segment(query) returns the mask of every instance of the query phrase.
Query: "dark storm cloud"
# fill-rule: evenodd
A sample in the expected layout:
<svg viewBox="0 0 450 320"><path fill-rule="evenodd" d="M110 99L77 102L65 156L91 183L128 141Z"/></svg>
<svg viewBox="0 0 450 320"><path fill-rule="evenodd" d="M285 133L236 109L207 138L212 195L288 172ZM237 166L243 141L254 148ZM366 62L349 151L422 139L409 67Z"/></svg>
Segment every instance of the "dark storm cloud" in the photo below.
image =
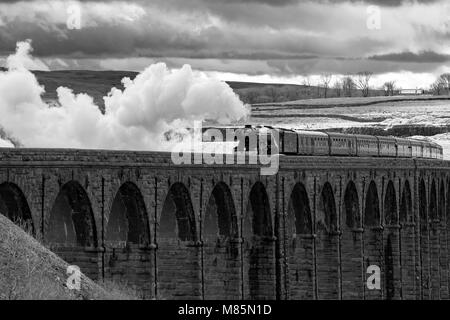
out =
<svg viewBox="0 0 450 320"><path fill-rule="evenodd" d="M450 61L450 55L445 54L441 54L431 51L422 51L424 52L416 53L410 52L394 53L379 55L375 55L368 58L372 60L385 61L405 62L424 63L441 63L445 62Z"/></svg>
<svg viewBox="0 0 450 320"><path fill-rule="evenodd" d="M70 30L66 27L67 5L62 1L35 0L27 2L6 1L0 2L0 55L6 55L14 50L16 41L32 38L35 56L82 60L115 58L126 59L137 57L195 59L196 66L201 69L252 73L252 66L257 66L254 74L305 74L317 72L340 72L344 73L369 69L374 72L384 72L401 69L423 71L435 69L437 64L448 61L448 30L432 24L440 18L433 15L443 11L439 7L445 0L400 1L374 0L337 0L303 1L292 0L272 1L266 0L232 1L206 0L98 1L82 0L82 29ZM367 7L370 3L382 6L382 29L370 30L367 26ZM419 55L410 52L423 50ZM405 62L399 67L397 61ZM400 52L391 55L385 52Z"/></svg>

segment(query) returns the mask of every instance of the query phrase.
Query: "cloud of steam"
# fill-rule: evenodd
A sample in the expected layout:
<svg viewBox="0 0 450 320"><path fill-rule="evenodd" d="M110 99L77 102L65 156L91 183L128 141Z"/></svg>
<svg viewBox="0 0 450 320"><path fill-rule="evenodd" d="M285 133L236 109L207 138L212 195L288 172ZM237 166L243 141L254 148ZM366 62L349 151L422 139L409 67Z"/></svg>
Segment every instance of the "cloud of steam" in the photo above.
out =
<svg viewBox="0 0 450 320"><path fill-rule="evenodd" d="M31 44L31 40L26 40L28 41L18 42L16 48L16 53L8 57L6 61L6 65L8 69L23 69L30 70L49 71L49 68L41 60L33 58L31 55L32 49Z"/></svg>
<svg viewBox="0 0 450 320"><path fill-rule="evenodd" d="M88 94L73 94L71 89L63 87L57 88L58 106L50 106L42 100L41 95L44 91L33 74L28 69L34 59L30 56L31 47L30 42L18 42L16 53L8 58L8 71L0 72L0 126L7 135L25 147L46 147L97 148L139 150L170 150L175 142L167 139L167 132L178 132L181 136L187 132L184 128L191 127L193 121L211 120L221 124L231 123L247 118L250 109L243 104L228 85L199 72L194 72L188 64L177 70L169 70L163 62L151 65L134 79L123 78L124 90L113 88L105 99L105 111L104 115Z"/></svg>
<svg viewBox="0 0 450 320"><path fill-rule="evenodd" d="M11 142L7 140L2 140L4 139L0 138L0 147L13 148L14 146Z"/></svg>

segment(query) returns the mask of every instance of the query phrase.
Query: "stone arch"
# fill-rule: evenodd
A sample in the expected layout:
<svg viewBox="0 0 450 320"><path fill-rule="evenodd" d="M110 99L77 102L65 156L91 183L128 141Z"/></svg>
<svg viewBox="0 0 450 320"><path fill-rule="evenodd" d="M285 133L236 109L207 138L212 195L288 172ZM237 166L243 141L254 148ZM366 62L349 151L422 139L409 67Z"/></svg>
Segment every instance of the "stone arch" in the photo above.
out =
<svg viewBox="0 0 450 320"><path fill-rule="evenodd" d="M446 222L446 203L445 194L446 194L444 181L442 180L440 181L439 192L438 212L438 218L443 226L445 226Z"/></svg>
<svg viewBox="0 0 450 320"><path fill-rule="evenodd" d="M317 216L317 239L316 243L317 267L317 290L319 299L337 299L340 297L339 286L339 250L338 223L337 213L335 199L333 189L329 182L325 182L321 191L318 205Z"/></svg>
<svg viewBox="0 0 450 320"><path fill-rule="evenodd" d="M438 202L439 193L437 188L439 183L435 179L431 179L431 183L429 197L429 220L428 224L429 228L428 238L429 236L430 276L430 285L429 289L430 295L430 299L436 300L440 298L440 290L439 257L439 225Z"/></svg>
<svg viewBox="0 0 450 320"><path fill-rule="evenodd" d="M448 290L448 248L447 237L446 222L447 218L446 213L446 198L445 200L446 191L444 182L441 178L439 185L438 213L439 222L436 227L437 229L437 241L439 249L438 256L438 267L440 279L439 280L439 299L448 299L449 295Z"/></svg>
<svg viewBox="0 0 450 320"><path fill-rule="evenodd" d="M238 235L238 229L236 212L232 195L228 186L223 182L219 182L214 187L209 198L208 204L206 209L203 227L203 234L206 236L214 236L222 238L236 238Z"/></svg>
<svg viewBox="0 0 450 320"><path fill-rule="evenodd" d="M446 214L446 218L447 216L446 222L447 230L450 230L450 180L449 178L447 182L446 195L446 208L445 206Z"/></svg>
<svg viewBox="0 0 450 320"><path fill-rule="evenodd" d="M197 244L197 237L196 220L189 190L182 182L177 182L171 185L165 198L157 230L157 243L158 247L156 256L157 272L157 294L159 298L168 299L197 299L202 296L201 259L201 248Z"/></svg>
<svg viewBox="0 0 450 320"><path fill-rule="evenodd" d="M400 203L399 218L400 223L403 224L407 222L414 222L414 219L412 211L412 200L410 184L409 183L407 179L404 184L403 190Z"/></svg>
<svg viewBox="0 0 450 320"><path fill-rule="evenodd" d="M371 181L367 190L366 194L364 214L364 226L369 227L380 226L380 216L379 199L376 185L374 181Z"/></svg>
<svg viewBox="0 0 450 320"><path fill-rule="evenodd" d="M275 265L274 261L275 253L275 242L273 236L272 220L269 199L266 188L262 182L258 181L252 187L249 194L246 217L243 228L245 239L250 238L250 241L245 246L246 248L244 253L247 261L246 270L243 275L248 277L245 295L247 299L275 299Z"/></svg>
<svg viewBox="0 0 450 320"><path fill-rule="evenodd" d="M153 274L152 270L153 262L153 253L148 250L150 242L150 230L147 211L142 194L136 184L128 181L122 184L117 191L112 203L108 221L106 227L105 238L106 242L104 258L105 262L105 277L110 278L120 283L123 282L130 286L135 286L143 298L151 298L152 294ZM139 273L137 276L135 266L139 266Z"/></svg>
<svg viewBox="0 0 450 320"><path fill-rule="evenodd" d="M106 229L106 241L111 242L123 242L135 244L143 244L148 245L150 242L150 233L148 216L143 197L138 187L133 182L126 182L121 185L114 198Z"/></svg>
<svg viewBox="0 0 450 320"><path fill-rule="evenodd" d="M424 179L420 179L419 184L418 193L419 209L420 231L420 260L421 270L420 268L421 276L421 299L429 299L431 294L430 287L431 289L430 259L429 236L429 215L428 211L429 207L428 203L429 198L427 195L427 190L426 185Z"/></svg>
<svg viewBox="0 0 450 320"><path fill-rule="evenodd" d="M94 216L89 198L83 187L76 181L73 180L68 182L61 187L50 212L48 228L44 234L45 239L47 243L55 244L72 245L84 247L97 247L97 234Z"/></svg>
<svg viewBox="0 0 450 320"><path fill-rule="evenodd" d="M314 243L312 235L313 230L310 204L307 192L305 186L301 183L296 183L293 188L289 198L286 227L288 240L288 257L287 257L289 272L289 297L296 300L311 299L314 297L313 293L314 253L313 249Z"/></svg>
<svg viewBox="0 0 450 320"><path fill-rule="evenodd" d="M450 256L448 250L450 250L449 243L450 245L450 179L448 178L447 177L446 186L446 203L445 216L446 216L444 228L445 229L443 237L444 237L443 241L445 241L447 245L445 247L446 249L447 261L446 265L447 271L447 292L448 293L444 294L444 298L449 298L450 296L450 268L448 264L450 263ZM442 280L445 281L445 278Z"/></svg>
<svg viewBox="0 0 450 320"><path fill-rule="evenodd" d="M377 265L384 271L384 256L383 233L381 226L380 210L378 193L376 183L372 180L369 184L366 192L364 212L364 228L363 239L364 247L363 245L364 259L364 271L371 265ZM382 290L365 290L365 299L382 299ZM381 283L384 283L384 275L381 273Z"/></svg>
<svg viewBox="0 0 450 320"><path fill-rule="evenodd" d="M398 223L397 202L396 193L395 189L394 184L390 179L387 185L384 201L384 214L385 224L388 225L394 225Z"/></svg>
<svg viewBox="0 0 450 320"><path fill-rule="evenodd" d="M342 299L363 299L363 289L361 285L362 281L362 260L361 256L362 248L361 217L359 196L357 188L354 182L351 179L347 184L345 188L342 204L342 212L343 214L341 242L342 286Z"/></svg>
<svg viewBox="0 0 450 320"><path fill-rule="evenodd" d="M317 223L319 229L322 229L329 233L336 232L338 228L338 223L336 206L334 194L333 189L330 183L326 182L323 187L321 192L319 204L319 214Z"/></svg>
<svg viewBox="0 0 450 320"><path fill-rule="evenodd" d="M353 181L349 181L346 187L344 194L344 204L345 224L347 228L351 229L360 227L360 221L359 200L358 193L355 185Z"/></svg>
<svg viewBox="0 0 450 320"><path fill-rule="evenodd" d="M204 294L204 299L237 299L241 298L240 285L240 279L237 275L241 272L239 249L239 243L233 240L239 237L237 218L233 197L228 185L223 182L218 182L214 187L210 195L208 203L206 208L203 226L203 235L204 279L205 283Z"/></svg>
<svg viewBox="0 0 450 320"><path fill-rule="evenodd" d="M438 219L437 197L437 194L436 183L434 179L433 179L431 184L429 200L429 212L428 214L431 221Z"/></svg>
<svg viewBox="0 0 450 320"><path fill-rule="evenodd" d="M296 183L291 193L289 202L288 207L288 212L294 223L290 226L290 230L294 229L295 234L312 234L312 226L311 213L308 195L306 191L305 186L301 183Z"/></svg>
<svg viewBox="0 0 450 320"><path fill-rule="evenodd" d="M402 298L408 300L417 298L415 293L417 284L415 263L416 264L416 255L415 247L417 246L416 241L416 229L414 222L412 195L409 181L405 180L402 191L399 210L400 232L400 237L401 279L402 277L401 290Z"/></svg>
<svg viewBox="0 0 450 320"><path fill-rule="evenodd" d="M194 211L193 208L189 191L184 184L177 182L171 186L164 202L159 224L159 237L179 238L182 241L195 241L197 237Z"/></svg>
<svg viewBox="0 0 450 320"><path fill-rule="evenodd" d="M10 220L19 225L27 231L28 231L35 236L35 229L30 209L27 201L24 194L20 188L16 184L9 182L5 182L0 185L0 214L2 214L9 218Z"/></svg>
<svg viewBox="0 0 450 320"><path fill-rule="evenodd" d="M394 298L396 294L395 279L397 274L396 270L397 262L399 258L397 254L398 250L395 250L398 246L399 239L397 226L398 222L397 203L396 191L392 180L388 180L384 198L384 216L386 236L386 240L384 246L384 256L385 278L385 295L386 299L390 300Z"/></svg>
<svg viewBox="0 0 450 320"><path fill-rule="evenodd" d="M425 183L423 179L421 179L419 183L419 188L418 192L419 196L419 216L420 220L421 228L426 228L428 223L427 200L427 193Z"/></svg>
<svg viewBox="0 0 450 320"><path fill-rule="evenodd" d="M252 224L252 233L254 236L265 237L270 237L273 235L272 222L269 199L264 185L258 181L252 187L249 195L249 199L248 210L251 215L247 215L251 218Z"/></svg>

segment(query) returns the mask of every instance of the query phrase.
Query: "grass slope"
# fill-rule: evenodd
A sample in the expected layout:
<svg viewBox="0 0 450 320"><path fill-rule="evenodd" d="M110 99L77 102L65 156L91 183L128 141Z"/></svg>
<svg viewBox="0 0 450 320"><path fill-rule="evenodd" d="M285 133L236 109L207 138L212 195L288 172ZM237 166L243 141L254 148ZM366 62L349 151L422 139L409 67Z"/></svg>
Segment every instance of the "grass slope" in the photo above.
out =
<svg viewBox="0 0 450 320"><path fill-rule="evenodd" d="M44 247L35 239L8 219L4 215L0 214L0 299L15 300L37 300L50 299L54 300L79 299L133 299L133 296L123 292L118 288L108 283L106 289L83 275L81 279L81 291L69 290L66 286L66 281L68 276L66 272L68 264L56 255Z"/></svg>

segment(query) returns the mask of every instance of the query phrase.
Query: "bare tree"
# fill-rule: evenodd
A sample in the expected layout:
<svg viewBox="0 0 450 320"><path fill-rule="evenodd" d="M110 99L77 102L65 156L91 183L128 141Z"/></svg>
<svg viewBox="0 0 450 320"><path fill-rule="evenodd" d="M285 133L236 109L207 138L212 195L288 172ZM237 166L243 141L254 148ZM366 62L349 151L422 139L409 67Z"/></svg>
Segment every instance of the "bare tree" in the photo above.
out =
<svg viewBox="0 0 450 320"><path fill-rule="evenodd" d="M442 83L438 80L436 80L430 87L430 91L435 95L441 95L443 91L443 87Z"/></svg>
<svg viewBox="0 0 450 320"><path fill-rule="evenodd" d="M444 73L439 76L438 81L442 87L444 91L446 94L450 94L450 73Z"/></svg>
<svg viewBox="0 0 450 320"><path fill-rule="evenodd" d="M258 92L255 91L251 89L248 90L242 93L242 95L243 101L250 104L257 103L258 95L259 97Z"/></svg>
<svg viewBox="0 0 450 320"><path fill-rule="evenodd" d="M450 94L450 73L445 73L440 75L437 79L430 87L430 91L435 95L437 95Z"/></svg>
<svg viewBox="0 0 450 320"><path fill-rule="evenodd" d="M267 96L269 96L271 100L271 102L276 102L278 98L278 94L276 88L273 86L269 86L266 88L266 92Z"/></svg>
<svg viewBox="0 0 450 320"><path fill-rule="evenodd" d="M303 86L308 87L312 86L311 85L311 82L309 76L306 76L305 78L304 76L303 83L302 82Z"/></svg>
<svg viewBox="0 0 450 320"><path fill-rule="evenodd" d="M395 81L388 81L384 83L383 88L384 86L384 91L386 96L392 96L394 95L395 85Z"/></svg>
<svg viewBox="0 0 450 320"><path fill-rule="evenodd" d="M373 73L368 71L364 71L362 72L357 73L356 78L356 85L361 91L363 96L366 97L369 95L369 88L370 90L369 83Z"/></svg>
<svg viewBox="0 0 450 320"><path fill-rule="evenodd" d="M344 96L349 97L353 96L352 95L352 92L355 88L356 86L352 76L348 75L344 77L341 82L342 82L342 88Z"/></svg>
<svg viewBox="0 0 450 320"><path fill-rule="evenodd" d="M338 80L336 80L333 86L333 88L337 97L340 97L342 92L342 83Z"/></svg>
<svg viewBox="0 0 450 320"><path fill-rule="evenodd" d="M324 74L322 74L320 78L320 82L322 85L324 89L324 97L327 98L327 94L330 82L331 82L332 78L332 74L326 73Z"/></svg>

